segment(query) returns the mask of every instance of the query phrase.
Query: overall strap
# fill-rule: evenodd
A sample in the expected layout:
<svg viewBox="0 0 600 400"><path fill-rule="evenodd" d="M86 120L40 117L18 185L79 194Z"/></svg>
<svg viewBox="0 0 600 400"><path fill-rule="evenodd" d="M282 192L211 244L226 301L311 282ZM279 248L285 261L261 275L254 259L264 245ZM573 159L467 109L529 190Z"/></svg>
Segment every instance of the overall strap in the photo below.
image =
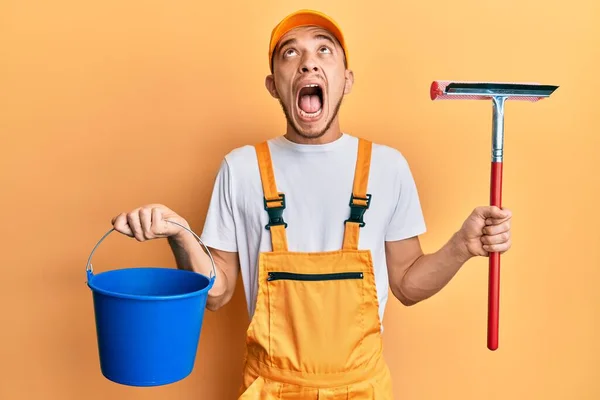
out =
<svg viewBox="0 0 600 400"><path fill-rule="evenodd" d="M357 250L359 241L359 229L365 225L363 220L364 214L370 205L371 195L367 193L368 182L370 169L372 146L372 142L361 138L359 141L357 158L352 195L350 201L350 218L345 221L345 227L343 243L343 249L350 250Z"/></svg>
<svg viewBox="0 0 600 400"><path fill-rule="evenodd" d="M264 195L264 206L269 216L269 223L264 227L271 232L272 247L273 251L288 251L287 238L285 229L287 226L282 215L285 208L285 195L277 190L273 168L269 146L266 141L255 145Z"/></svg>

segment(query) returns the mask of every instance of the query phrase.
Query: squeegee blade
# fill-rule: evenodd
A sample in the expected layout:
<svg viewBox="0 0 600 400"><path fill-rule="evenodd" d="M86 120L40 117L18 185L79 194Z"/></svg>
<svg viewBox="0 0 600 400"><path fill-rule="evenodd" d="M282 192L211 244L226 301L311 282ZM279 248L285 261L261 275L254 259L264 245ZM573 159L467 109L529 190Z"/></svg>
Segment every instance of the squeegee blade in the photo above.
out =
<svg viewBox="0 0 600 400"><path fill-rule="evenodd" d="M484 96L499 96L522 97L548 97L559 87L552 85L526 84L504 83L467 83L455 82L447 85L444 91L446 95L461 95Z"/></svg>

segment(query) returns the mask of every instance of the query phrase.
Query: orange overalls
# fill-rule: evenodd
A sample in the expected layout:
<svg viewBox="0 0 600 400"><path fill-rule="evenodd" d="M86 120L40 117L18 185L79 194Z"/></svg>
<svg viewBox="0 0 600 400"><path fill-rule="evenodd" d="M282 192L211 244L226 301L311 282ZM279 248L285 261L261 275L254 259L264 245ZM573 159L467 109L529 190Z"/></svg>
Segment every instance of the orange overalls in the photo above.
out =
<svg viewBox="0 0 600 400"><path fill-rule="evenodd" d="M314 253L288 252L283 210L285 206L285 195L277 191L268 143L264 142L255 146L257 153L266 209L271 221L266 227L271 232L272 252L262 252L259 256L257 301L253 318L247 331L245 368L239 400L312 399L361 399L389 400L393 399L390 373L382 354L381 326L378 311L378 302L371 251L358 249L360 227L364 226L363 215L370 205L370 195L366 194L371 158L371 142L360 139L352 194L350 202L350 218L346 220L342 250Z"/></svg>

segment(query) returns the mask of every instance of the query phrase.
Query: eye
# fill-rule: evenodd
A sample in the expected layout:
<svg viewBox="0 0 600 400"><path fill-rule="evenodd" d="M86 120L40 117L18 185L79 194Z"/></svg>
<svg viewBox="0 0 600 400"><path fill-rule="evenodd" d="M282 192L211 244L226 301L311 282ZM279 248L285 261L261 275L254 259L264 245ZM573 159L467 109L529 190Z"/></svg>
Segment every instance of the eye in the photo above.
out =
<svg viewBox="0 0 600 400"><path fill-rule="evenodd" d="M331 53L331 51L328 47L324 46L320 48L319 51L323 53Z"/></svg>
<svg viewBox="0 0 600 400"><path fill-rule="evenodd" d="M295 55L296 51L293 49L288 49L286 50L285 50L283 54L285 58L286 57L287 57Z"/></svg>

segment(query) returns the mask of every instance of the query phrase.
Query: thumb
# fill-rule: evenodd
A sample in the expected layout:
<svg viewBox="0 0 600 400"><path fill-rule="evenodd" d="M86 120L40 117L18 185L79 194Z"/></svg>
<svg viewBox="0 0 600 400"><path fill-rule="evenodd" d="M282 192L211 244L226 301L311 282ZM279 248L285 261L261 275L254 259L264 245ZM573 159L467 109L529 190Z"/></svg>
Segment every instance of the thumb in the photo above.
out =
<svg viewBox="0 0 600 400"><path fill-rule="evenodd" d="M171 210L165 210L157 207L153 209L153 223L157 223L156 224L157 233L162 236L167 236L167 237L179 234L182 231L189 227L188 223L182 218L174 212L168 212Z"/></svg>
<svg viewBox="0 0 600 400"><path fill-rule="evenodd" d="M169 236L173 233L175 226L168 221L165 217L162 210L158 207L154 207L152 210L152 221L153 227L157 235L162 236Z"/></svg>

